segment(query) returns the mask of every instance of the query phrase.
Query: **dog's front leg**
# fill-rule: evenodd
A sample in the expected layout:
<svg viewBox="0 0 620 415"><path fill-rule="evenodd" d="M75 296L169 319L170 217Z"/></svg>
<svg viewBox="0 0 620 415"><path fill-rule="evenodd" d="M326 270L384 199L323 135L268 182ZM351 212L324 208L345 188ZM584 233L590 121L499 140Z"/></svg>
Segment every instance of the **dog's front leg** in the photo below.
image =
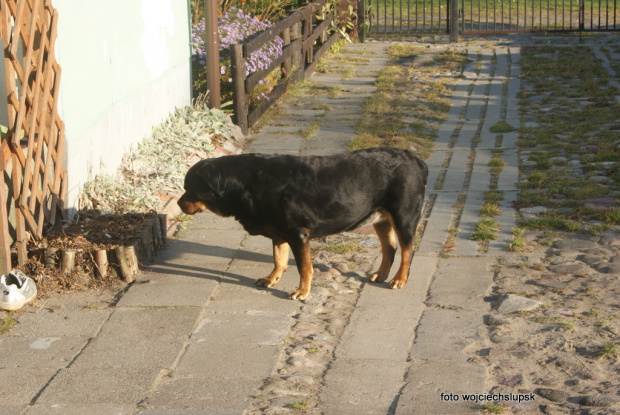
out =
<svg viewBox="0 0 620 415"><path fill-rule="evenodd" d="M309 230L303 232L298 241L289 242L295 258L300 276L300 283L298 289L291 293L291 299L296 300L303 300L307 298L310 293L313 276L313 268L310 251L310 245Z"/></svg>
<svg viewBox="0 0 620 415"><path fill-rule="evenodd" d="M290 249L289 244L285 242L273 240L273 254L274 268L268 277L262 278L256 281L256 285L266 287L270 287L275 285L280 280L282 275L286 270L288 266L289 253Z"/></svg>

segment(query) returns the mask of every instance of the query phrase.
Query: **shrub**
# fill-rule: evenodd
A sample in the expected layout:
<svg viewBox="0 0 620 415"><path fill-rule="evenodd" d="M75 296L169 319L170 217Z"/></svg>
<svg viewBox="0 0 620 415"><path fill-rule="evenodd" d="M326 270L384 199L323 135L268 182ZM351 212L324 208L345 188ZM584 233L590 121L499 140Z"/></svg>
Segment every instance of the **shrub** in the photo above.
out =
<svg viewBox="0 0 620 415"><path fill-rule="evenodd" d="M220 72L221 90L223 101L232 98L231 45L242 43L248 40L258 33L274 25L267 21L261 21L256 17L245 13L237 8L231 8L219 18L218 24L220 41L219 49L220 53ZM193 50L194 96L206 92L206 52L204 46L205 21L203 17L198 24L194 25L192 30ZM272 61L282 55L283 40L279 37L275 37L272 41L267 43L260 49L252 53L245 63L245 76L257 71L268 68ZM269 77L265 80L260 82L252 93L251 104L264 99L268 99L267 96L277 81L277 74Z"/></svg>

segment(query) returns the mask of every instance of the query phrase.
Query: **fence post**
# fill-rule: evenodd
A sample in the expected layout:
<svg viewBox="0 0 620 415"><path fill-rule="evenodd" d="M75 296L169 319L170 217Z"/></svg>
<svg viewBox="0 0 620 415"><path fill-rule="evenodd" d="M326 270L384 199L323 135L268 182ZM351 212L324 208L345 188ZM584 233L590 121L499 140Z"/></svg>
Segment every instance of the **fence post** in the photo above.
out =
<svg viewBox="0 0 620 415"><path fill-rule="evenodd" d="M243 44L236 44L231 47L232 53L231 60L233 87L233 104L235 124L240 127L244 135L247 135L249 131L248 124L248 110L247 93L245 90L245 61L243 57Z"/></svg>
<svg viewBox="0 0 620 415"><path fill-rule="evenodd" d="M302 45L303 43L301 28L301 22L297 22L292 26L291 31L291 37L294 39L301 39L302 41L297 43L299 43L299 47L294 47L291 53L292 63L296 70L301 68L303 73Z"/></svg>
<svg viewBox="0 0 620 415"><path fill-rule="evenodd" d="M451 43L459 41L459 15L458 0L450 0L450 41Z"/></svg>
<svg viewBox="0 0 620 415"><path fill-rule="evenodd" d="M366 31L366 25L365 21L366 17L365 0L358 0L357 7L358 22L358 26L357 30L358 32L358 38L361 43L365 43Z"/></svg>
<svg viewBox="0 0 620 415"><path fill-rule="evenodd" d="M291 58L287 58L281 65L283 77L284 78L291 75ZM286 28L282 33L283 45L283 47L290 45L291 41L291 33L290 28Z"/></svg>
<svg viewBox="0 0 620 415"><path fill-rule="evenodd" d="M220 109L221 105L219 48L218 10L218 0L205 0L205 29L206 33L205 40L206 64L207 78L207 87L209 91L208 100L209 107Z"/></svg>

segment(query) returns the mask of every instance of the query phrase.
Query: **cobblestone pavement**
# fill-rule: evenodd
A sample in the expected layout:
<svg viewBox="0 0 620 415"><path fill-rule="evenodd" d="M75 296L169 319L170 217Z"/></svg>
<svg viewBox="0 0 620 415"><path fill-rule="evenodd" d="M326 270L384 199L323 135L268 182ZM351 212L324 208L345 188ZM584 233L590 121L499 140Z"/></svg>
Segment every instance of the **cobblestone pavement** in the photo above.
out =
<svg viewBox="0 0 620 415"><path fill-rule="evenodd" d="M233 220L220 218L208 213L195 216L187 228L132 285L122 292L87 293L50 298L34 311L24 314L9 336L0 339L0 379L3 386L0 414L257 414L261 413L360 414L477 414L480 405L451 397L485 392L490 389L489 367L474 355L485 344L492 286L498 259L514 256L505 251L516 218L511 203L516 199L518 175L517 133L491 133L490 127L501 121L520 126L517 100L520 50L515 44L483 41L456 46L469 52L473 62L456 80L451 109L441 128L429 166L423 233L408 284L403 290L389 290L383 285L366 283L366 273L377 266L379 246L375 235L362 230L313 245L317 248L353 240L367 250L347 254L318 249L314 259L316 276L311 295L305 302L288 301L287 295L298 283L296 267L290 267L276 287L258 290L253 281L270 273L272 243L265 238L250 236ZM372 41L345 47L367 57L365 62L345 64L354 66L345 80L340 72L313 75L312 83L338 87L346 93L334 97L306 96L290 99L277 121L252 134L248 151L299 154L333 154L346 151L348 141L353 140L363 101L375 91L374 80L389 61L387 42ZM485 253L469 238L478 219L484 192L492 188L503 191L499 235ZM492 183L487 164L499 149L506 164ZM451 255L441 255L452 229L459 228ZM427 44L426 54L438 53L448 44ZM313 124L317 132L305 139L299 129ZM507 267L519 264L503 259Z"/></svg>

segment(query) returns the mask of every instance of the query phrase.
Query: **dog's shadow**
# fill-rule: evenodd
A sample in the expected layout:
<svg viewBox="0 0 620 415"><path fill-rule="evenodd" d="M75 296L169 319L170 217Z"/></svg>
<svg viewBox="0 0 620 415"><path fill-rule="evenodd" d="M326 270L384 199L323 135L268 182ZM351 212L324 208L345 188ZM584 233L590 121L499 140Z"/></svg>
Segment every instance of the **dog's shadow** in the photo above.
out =
<svg viewBox="0 0 620 415"><path fill-rule="evenodd" d="M201 280L209 280L222 283L242 286L259 288L255 284L258 279L267 276L273 267L273 255L242 248L237 249L200 243L186 240L172 239L155 257L151 263L144 266L144 271L151 276L174 276L194 278ZM279 286L268 288L260 287L260 289L269 291L274 295L285 298L288 296L288 292ZM289 261L289 269L297 273L295 261L291 254Z"/></svg>

